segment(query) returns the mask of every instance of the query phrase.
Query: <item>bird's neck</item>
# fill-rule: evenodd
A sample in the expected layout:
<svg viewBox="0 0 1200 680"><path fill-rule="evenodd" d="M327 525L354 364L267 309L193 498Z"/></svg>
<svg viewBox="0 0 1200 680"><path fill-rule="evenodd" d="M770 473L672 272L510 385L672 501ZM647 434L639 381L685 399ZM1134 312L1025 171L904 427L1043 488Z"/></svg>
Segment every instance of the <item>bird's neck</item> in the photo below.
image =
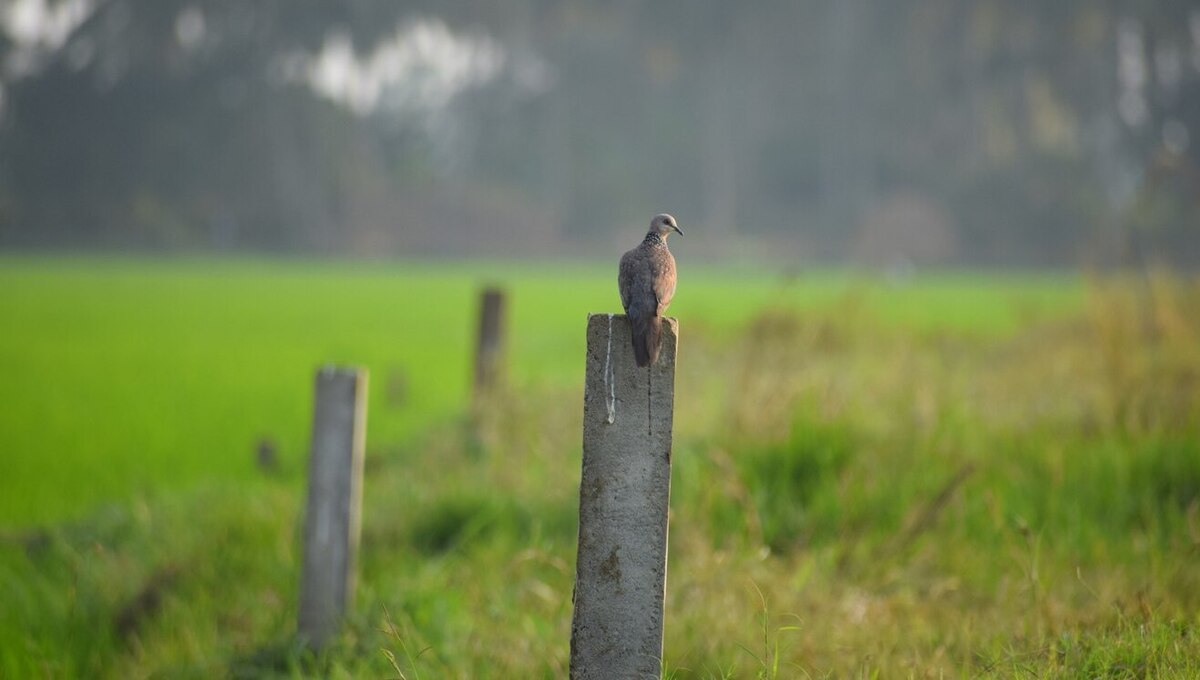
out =
<svg viewBox="0 0 1200 680"><path fill-rule="evenodd" d="M646 245L666 245L666 240L664 236L654 232L648 232L643 242Z"/></svg>

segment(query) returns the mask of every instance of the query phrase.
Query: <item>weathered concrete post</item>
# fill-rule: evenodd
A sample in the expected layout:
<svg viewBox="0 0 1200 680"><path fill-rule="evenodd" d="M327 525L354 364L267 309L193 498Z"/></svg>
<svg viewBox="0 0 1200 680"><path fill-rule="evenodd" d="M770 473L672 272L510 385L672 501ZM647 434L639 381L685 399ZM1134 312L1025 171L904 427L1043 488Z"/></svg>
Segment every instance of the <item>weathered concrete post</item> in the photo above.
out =
<svg viewBox="0 0 1200 680"><path fill-rule="evenodd" d="M355 588L357 553L360 529L362 480L367 408L367 373L365 369L324 366L317 372L305 523L298 628L299 636L310 646L320 648L335 633L345 612L352 604Z"/></svg>
<svg viewBox="0 0 1200 680"><path fill-rule="evenodd" d="M572 678L659 678L661 673L673 414L674 378L678 328L675 319L665 319L661 353L657 362L648 368L635 367L629 323L624 315L595 314L588 320L583 449L577 567L572 630L570 672Z"/></svg>
<svg viewBox="0 0 1200 680"><path fill-rule="evenodd" d="M505 294L500 288L488 287L481 292L474 376L474 391L477 399L491 392L502 379L505 342Z"/></svg>

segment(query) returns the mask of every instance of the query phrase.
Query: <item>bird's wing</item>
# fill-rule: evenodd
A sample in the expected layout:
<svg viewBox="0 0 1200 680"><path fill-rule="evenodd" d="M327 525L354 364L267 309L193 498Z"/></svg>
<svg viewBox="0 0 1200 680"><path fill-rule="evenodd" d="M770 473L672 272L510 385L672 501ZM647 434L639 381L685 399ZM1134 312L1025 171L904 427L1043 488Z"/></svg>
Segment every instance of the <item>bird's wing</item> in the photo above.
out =
<svg viewBox="0 0 1200 680"><path fill-rule="evenodd" d="M669 251L664 249L651 259L653 289L657 302L657 312L660 316L664 314L672 299L676 288L676 274L674 258Z"/></svg>
<svg viewBox="0 0 1200 680"><path fill-rule="evenodd" d="M618 278L618 287L622 305L625 311L628 313L632 300L634 285L636 278L636 250L630 250L624 254L620 260Z"/></svg>

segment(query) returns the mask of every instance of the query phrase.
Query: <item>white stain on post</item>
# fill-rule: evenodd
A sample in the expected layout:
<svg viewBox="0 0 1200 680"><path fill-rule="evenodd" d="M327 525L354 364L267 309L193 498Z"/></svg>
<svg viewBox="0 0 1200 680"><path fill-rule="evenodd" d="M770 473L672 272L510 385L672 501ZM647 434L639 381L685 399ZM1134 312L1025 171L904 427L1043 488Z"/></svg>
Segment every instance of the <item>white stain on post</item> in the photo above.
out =
<svg viewBox="0 0 1200 680"><path fill-rule="evenodd" d="M637 368L633 355L628 321L624 315L591 315L588 322L583 454L580 494L580 518L571 644L571 678L659 678L661 668L666 572L674 377L678 327L674 319L664 319L662 350L657 362L649 368ZM639 404L646 399L647 408L624 408L620 421L610 421L611 403Z"/></svg>
<svg viewBox="0 0 1200 680"><path fill-rule="evenodd" d="M298 634L306 644L319 649L336 632L342 618L353 602L360 523L362 478L367 408L367 373L363 369L326 366L317 372L307 498L299 610Z"/></svg>
<svg viewBox="0 0 1200 680"><path fill-rule="evenodd" d="M608 314L607 348L606 353L604 373L604 383L606 387L606 409L607 415L606 422L612 425L615 421L615 406L616 402L615 393L615 380L612 369L612 332L613 314Z"/></svg>

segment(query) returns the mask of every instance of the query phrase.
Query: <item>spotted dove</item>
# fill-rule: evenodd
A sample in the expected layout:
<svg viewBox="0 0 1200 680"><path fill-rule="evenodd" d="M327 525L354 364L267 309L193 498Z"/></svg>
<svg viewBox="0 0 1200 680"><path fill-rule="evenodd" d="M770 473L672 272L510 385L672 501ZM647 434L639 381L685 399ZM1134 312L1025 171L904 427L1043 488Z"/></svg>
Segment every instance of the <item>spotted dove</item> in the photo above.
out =
<svg viewBox="0 0 1200 680"><path fill-rule="evenodd" d="M639 367L645 367L657 360L661 344L662 317L671 301L676 287L676 270L674 258L668 249L666 241L670 232L674 231L682 235L674 217L668 214L659 214L653 218L648 231L641 244L625 253L620 260L618 285L622 303L631 326L633 348L636 362Z"/></svg>

